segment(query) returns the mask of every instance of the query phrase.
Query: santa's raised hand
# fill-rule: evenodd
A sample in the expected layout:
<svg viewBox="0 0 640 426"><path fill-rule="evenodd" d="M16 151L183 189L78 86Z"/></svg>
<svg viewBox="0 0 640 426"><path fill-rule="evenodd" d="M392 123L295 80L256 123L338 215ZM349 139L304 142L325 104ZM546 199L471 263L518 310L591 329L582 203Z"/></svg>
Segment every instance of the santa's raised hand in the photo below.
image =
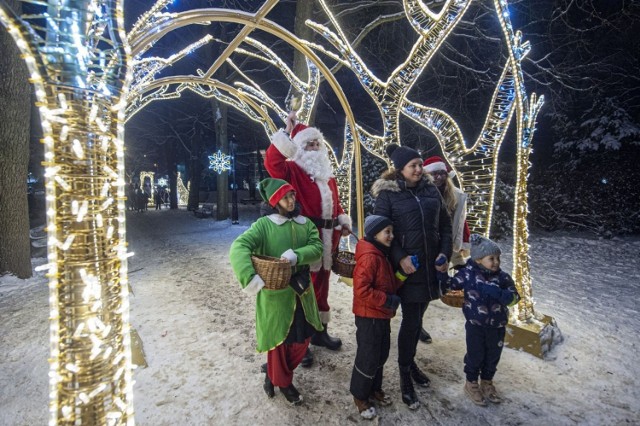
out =
<svg viewBox="0 0 640 426"><path fill-rule="evenodd" d="M285 132L289 133L290 134L294 127L296 123L297 119L297 112L295 111L290 111L287 117L286 121L286 125Z"/></svg>

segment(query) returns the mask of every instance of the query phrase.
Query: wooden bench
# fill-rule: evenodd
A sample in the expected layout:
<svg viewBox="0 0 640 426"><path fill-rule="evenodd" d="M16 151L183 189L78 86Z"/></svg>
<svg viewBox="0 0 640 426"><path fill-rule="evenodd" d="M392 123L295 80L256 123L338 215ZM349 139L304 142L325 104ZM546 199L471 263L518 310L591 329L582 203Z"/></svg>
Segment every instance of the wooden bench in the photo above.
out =
<svg viewBox="0 0 640 426"><path fill-rule="evenodd" d="M194 210L194 215L199 218L213 217L214 211L214 204L212 203L203 203L198 209Z"/></svg>

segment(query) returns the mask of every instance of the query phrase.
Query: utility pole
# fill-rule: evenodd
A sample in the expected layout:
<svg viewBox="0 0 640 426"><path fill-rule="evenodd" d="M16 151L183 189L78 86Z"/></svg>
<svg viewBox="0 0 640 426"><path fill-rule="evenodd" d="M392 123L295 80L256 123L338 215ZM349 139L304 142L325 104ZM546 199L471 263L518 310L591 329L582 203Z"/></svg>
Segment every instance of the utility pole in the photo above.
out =
<svg viewBox="0 0 640 426"><path fill-rule="evenodd" d="M237 145L235 142L235 135L231 137L230 145L231 162L232 182L233 187L232 190L232 209L231 216L232 224L239 224L238 211L238 190L236 180L236 149Z"/></svg>

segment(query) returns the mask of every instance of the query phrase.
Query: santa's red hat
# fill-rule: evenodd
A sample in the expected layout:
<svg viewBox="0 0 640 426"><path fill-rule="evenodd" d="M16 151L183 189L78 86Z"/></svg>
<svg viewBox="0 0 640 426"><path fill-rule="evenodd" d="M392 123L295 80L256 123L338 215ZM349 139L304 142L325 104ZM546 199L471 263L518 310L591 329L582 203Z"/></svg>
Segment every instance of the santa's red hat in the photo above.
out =
<svg viewBox="0 0 640 426"><path fill-rule="evenodd" d="M433 156L424 160L423 164L423 168L425 172L431 173L437 171L446 171L451 179L455 176L455 172L451 168L441 157L437 156Z"/></svg>
<svg viewBox="0 0 640 426"><path fill-rule="evenodd" d="M297 123L294 127L290 135L291 139L300 147L304 149L308 141L317 140L322 144L324 142L324 138L321 132L316 128L307 126L301 123Z"/></svg>

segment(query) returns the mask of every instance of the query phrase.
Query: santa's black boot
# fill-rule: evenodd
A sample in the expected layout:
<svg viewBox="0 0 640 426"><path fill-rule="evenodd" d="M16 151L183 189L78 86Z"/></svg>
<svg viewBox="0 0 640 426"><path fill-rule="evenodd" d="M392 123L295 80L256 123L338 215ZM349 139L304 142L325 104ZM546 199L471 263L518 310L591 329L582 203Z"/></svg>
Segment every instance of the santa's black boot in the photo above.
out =
<svg viewBox="0 0 640 426"><path fill-rule="evenodd" d="M337 350L341 347L342 343L341 339L332 337L328 335L327 328L327 324L323 324L324 328L322 332L317 332L312 336L311 340L311 344L317 346L321 346L333 351Z"/></svg>

